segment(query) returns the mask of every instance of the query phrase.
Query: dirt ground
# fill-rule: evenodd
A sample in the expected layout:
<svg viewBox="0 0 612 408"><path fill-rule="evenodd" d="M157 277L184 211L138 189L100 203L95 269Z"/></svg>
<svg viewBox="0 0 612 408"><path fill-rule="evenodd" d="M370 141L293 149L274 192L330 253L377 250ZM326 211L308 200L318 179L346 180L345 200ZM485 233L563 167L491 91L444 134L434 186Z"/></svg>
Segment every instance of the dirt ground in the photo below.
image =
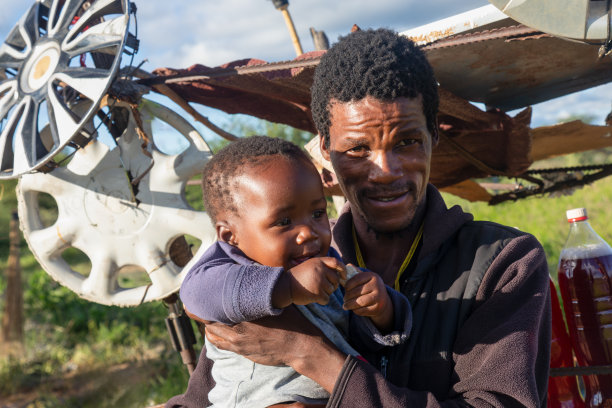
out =
<svg viewBox="0 0 612 408"><path fill-rule="evenodd" d="M0 398L0 408L28 408L75 407L88 406L92 407L103 406L121 406L119 401L132 399L127 395L138 389L139 385L146 384L155 374L155 367L153 361L138 363L125 363L105 368L71 374L39 385L34 389L28 390L6 397ZM114 400L119 405L113 405Z"/></svg>

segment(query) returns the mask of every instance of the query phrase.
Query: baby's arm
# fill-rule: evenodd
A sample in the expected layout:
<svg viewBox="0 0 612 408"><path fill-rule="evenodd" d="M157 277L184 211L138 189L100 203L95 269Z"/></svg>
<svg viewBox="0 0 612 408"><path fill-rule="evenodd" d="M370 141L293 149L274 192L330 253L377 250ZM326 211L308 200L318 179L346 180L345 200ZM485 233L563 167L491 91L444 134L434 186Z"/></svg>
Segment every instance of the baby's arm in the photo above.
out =
<svg viewBox="0 0 612 408"><path fill-rule="evenodd" d="M394 346L404 343L408 338L411 331L412 321L412 310L408 298L401 293L383 284L379 276L369 271L359 272L358 279L352 272L355 268L351 265L347 265L348 280L345 285L344 309L352 308L349 327L349 337L358 351L363 352L376 352L386 346ZM375 291L369 291L375 279ZM388 306L381 307L381 303L388 301ZM379 289L382 284L383 290Z"/></svg>
<svg viewBox="0 0 612 408"><path fill-rule="evenodd" d="M237 263L222 249L221 244L217 243L206 252L202 258L187 274L180 289L180 297L188 312L202 320L214 321L226 324L234 324L280 314L281 309L293 303L300 305L316 302L326 305L332 292L337 288L339 280L345 278L344 265L333 257L312 258L285 272L282 267L272 267L255 264L242 265Z"/></svg>
<svg viewBox="0 0 612 408"><path fill-rule="evenodd" d="M370 318L378 330L382 333L391 332L394 328L394 312L391 298L381 277L376 273L369 271L364 271L349 279L345 286L344 308L358 315Z"/></svg>
<svg viewBox="0 0 612 408"><path fill-rule="evenodd" d="M320 257L309 259L302 263L286 271L279 279L273 293L272 304L277 308L283 308L293 304L300 305L304 305L312 303L318 303L324 305L328 303L330 295L336 290L340 282L346 280L346 270L342 262L332 257Z"/></svg>
<svg viewBox="0 0 612 408"><path fill-rule="evenodd" d="M280 314L281 310L272 306L272 294L279 278L283 273L283 268L275 268L256 264L246 265L237 264L229 257L219 250L214 257L206 258L206 254L188 273L181 286L180 297L188 312L202 320L215 321L227 324L231 324L258 319L262 317Z"/></svg>

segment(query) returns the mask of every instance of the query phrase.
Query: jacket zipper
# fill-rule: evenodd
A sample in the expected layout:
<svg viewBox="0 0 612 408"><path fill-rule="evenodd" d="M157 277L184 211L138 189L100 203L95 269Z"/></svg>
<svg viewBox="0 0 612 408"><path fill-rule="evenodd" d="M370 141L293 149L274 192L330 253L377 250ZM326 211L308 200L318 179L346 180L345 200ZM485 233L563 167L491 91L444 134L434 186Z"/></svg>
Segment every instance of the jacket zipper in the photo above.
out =
<svg viewBox="0 0 612 408"><path fill-rule="evenodd" d="M383 378L387 379L388 360L387 356L385 356L383 355L380 360L380 371L383 376Z"/></svg>

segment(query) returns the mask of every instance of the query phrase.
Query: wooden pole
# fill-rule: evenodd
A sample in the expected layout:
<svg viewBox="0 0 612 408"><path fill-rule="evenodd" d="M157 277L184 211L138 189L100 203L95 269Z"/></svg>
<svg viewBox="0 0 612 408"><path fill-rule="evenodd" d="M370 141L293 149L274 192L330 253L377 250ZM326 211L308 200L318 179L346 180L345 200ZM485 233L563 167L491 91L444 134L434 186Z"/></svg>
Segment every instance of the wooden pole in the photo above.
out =
<svg viewBox="0 0 612 408"><path fill-rule="evenodd" d="M298 57L303 54L303 53L299 38L295 29L295 27L291 17L288 10L288 5L284 5L280 10L284 17L285 21L290 33L295 51Z"/></svg>
<svg viewBox="0 0 612 408"><path fill-rule="evenodd" d="M20 235L17 211L13 211L10 223L9 242L9 253L6 274L7 281L5 310L2 319L2 341L7 345L6 349L10 352L21 352L23 345L24 332L23 325L23 292L20 263Z"/></svg>

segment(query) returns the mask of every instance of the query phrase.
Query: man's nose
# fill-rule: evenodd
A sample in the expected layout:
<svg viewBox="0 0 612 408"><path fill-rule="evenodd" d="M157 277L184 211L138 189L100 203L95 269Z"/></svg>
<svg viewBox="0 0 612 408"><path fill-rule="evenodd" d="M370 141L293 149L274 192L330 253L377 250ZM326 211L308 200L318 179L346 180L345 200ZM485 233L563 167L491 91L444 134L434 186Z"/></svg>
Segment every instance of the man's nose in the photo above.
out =
<svg viewBox="0 0 612 408"><path fill-rule="evenodd" d="M390 183L400 178L402 173L400 164L398 160L392 152L380 151L374 153L371 163L372 165L368 177L370 182L379 183Z"/></svg>
<svg viewBox="0 0 612 408"><path fill-rule="evenodd" d="M299 245L318 238L318 235L315 229L313 228L308 224L303 224L298 227L299 231L296 240Z"/></svg>

